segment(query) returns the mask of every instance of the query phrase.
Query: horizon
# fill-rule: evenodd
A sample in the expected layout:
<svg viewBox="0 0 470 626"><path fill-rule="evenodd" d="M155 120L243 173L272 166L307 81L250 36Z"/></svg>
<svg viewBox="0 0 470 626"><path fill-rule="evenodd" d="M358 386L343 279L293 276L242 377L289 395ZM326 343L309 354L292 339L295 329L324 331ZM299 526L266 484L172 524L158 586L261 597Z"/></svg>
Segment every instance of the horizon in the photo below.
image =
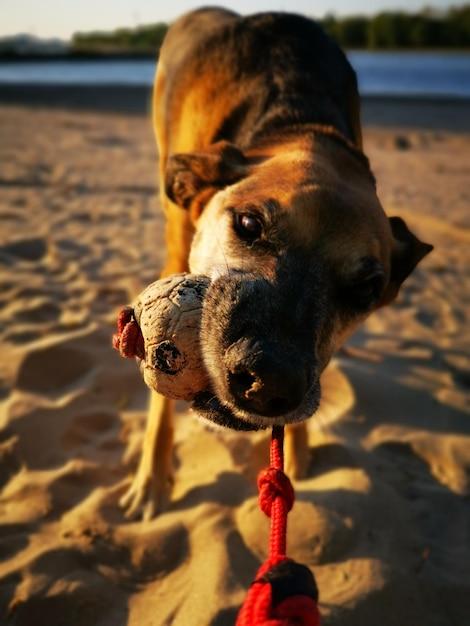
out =
<svg viewBox="0 0 470 626"><path fill-rule="evenodd" d="M110 3L94 0L82 0L80 4L73 2L68 3L58 0L43 0L39 3L28 0L17 0L1 10L0 31L0 38L27 35L41 39L58 39L68 43L76 32L111 31L121 28L134 28L159 22L170 23L180 15L205 3L192 0L174 0L171 7L158 8L153 0L115 0L112 13L105 7ZM440 11L445 12L453 7L457 8L469 4L464 1L442 0L372 0L336 0L333 7L329 0L318 0L313 7L309 0L290 0L288 11L300 13L315 18L322 18L329 14L341 17L356 15L364 15L371 16L382 11L401 11L412 14L427 10ZM287 9L283 3L270 0L238 0L228 0L217 4L244 14L273 10L283 11Z"/></svg>

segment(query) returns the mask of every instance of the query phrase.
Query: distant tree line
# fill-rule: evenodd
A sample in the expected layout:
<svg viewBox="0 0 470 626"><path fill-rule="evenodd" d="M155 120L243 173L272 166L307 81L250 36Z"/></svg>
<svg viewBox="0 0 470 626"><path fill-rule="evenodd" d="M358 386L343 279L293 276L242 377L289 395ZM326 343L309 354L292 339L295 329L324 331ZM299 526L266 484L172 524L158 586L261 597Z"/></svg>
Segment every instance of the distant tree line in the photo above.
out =
<svg viewBox="0 0 470 626"><path fill-rule="evenodd" d="M428 9L416 14L410 14L402 12L382 12L374 16L354 16L338 18L333 15L328 15L320 22L327 33L345 48L351 49L448 48L470 48L470 3L461 7L450 8L447 12L438 12ZM112 32L76 33L72 38L70 52L76 54L99 53L104 54L120 53L139 54L157 54L169 25L165 23L158 23L132 29L124 27Z"/></svg>
<svg viewBox="0 0 470 626"><path fill-rule="evenodd" d="M72 38L70 49L71 54L90 54L88 53L117 54L128 53L137 54L154 55L159 51L164 37L168 29L168 24L160 22L155 24L137 27L133 29L129 28L121 28L111 32L106 32L98 31L87 33L75 33Z"/></svg>
<svg viewBox="0 0 470 626"><path fill-rule="evenodd" d="M382 12L372 17L358 16L352 16L337 19L332 15L326 16L321 22L324 29L327 33L345 48L371 49L426 48L470 48L470 4L461 7L451 8L445 14L436 13L430 10L425 10L417 14L410 14L402 12Z"/></svg>

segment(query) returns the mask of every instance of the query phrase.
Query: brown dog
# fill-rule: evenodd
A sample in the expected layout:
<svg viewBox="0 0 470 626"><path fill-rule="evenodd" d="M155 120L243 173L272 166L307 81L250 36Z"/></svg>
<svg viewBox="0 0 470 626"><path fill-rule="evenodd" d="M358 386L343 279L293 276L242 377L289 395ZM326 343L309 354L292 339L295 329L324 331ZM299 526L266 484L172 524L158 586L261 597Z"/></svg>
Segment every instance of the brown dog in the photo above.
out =
<svg viewBox="0 0 470 626"><path fill-rule="evenodd" d="M341 51L313 21L281 12L243 17L222 9L202 9L183 17L170 28L161 51L154 91L155 130L160 156L161 201L168 219L166 237L169 259L162 275L190 270L213 278L204 307L202 339L205 362L212 379L213 393L199 396L195 404L200 414L217 423L241 430L302 422L317 410L320 399L320 375L339 346L372 311L394 300L402 282L432 247L419 241L400 218L387 219L376 195L374 178L362 150L359 104L355 74ZM172 401L153 395L141 462L134 482L121 501L130 516L150 517L164 506L170 490L172 470ZM291 472L298 477L305 471L306 429L298 426L288 429L286 440Z"/></svg>

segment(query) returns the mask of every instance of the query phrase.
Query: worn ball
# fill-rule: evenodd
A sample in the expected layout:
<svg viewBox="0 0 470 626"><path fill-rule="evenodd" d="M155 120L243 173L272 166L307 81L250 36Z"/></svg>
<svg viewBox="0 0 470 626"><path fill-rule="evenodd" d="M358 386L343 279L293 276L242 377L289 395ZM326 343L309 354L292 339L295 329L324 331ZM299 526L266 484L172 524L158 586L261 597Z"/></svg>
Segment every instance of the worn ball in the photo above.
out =
<svg viewBox="0 0 470 626"><path fill-rule="evenodd" d="M176 399L193 400L197 393L209 389L209 379L202 360L200 346L200 333L203 299L210 281L207 277L189 274L179 274L167 277L150 284L140 295L133 306L135 319L140 328L144 341L144 357L140 362L140 367L145 383L151 388L165 396Z"/></svg>

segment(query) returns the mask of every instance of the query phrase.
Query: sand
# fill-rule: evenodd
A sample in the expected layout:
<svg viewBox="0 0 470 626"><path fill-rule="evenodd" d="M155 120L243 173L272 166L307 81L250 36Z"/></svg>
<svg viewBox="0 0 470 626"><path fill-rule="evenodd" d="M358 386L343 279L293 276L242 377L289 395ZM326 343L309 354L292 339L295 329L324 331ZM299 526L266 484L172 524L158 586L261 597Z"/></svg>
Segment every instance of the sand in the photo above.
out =
<svg viewBox="0 0 470 626"><path fill-rule="evenodd" d="M158 211L157 158L150 122L146 115L0 105L0 421L0 623L16 626L232 626L248 587L267 550L268 523L257 506L255 476L267 463L268 435L211 432L191 416L184 404L179 405L175 452L175 486L169 510L150 522L127 521L118 505L139 459L148 397L135 362L122 359L110 346L117 311L158 274L163 258L163 220ZM389 215L401 215L420 236L437 247L410 278L395 305L373 315L340 353L325 381L325 400L320 414L310 422L311 463L308 478L295 483L297 501L289 518L288 555L312 568L318 582L323 626L468 626L470 617L470 192L469 133L430 129L388 128L368 124L365 130L365 146L378 180L379 194Z"/></svg>

